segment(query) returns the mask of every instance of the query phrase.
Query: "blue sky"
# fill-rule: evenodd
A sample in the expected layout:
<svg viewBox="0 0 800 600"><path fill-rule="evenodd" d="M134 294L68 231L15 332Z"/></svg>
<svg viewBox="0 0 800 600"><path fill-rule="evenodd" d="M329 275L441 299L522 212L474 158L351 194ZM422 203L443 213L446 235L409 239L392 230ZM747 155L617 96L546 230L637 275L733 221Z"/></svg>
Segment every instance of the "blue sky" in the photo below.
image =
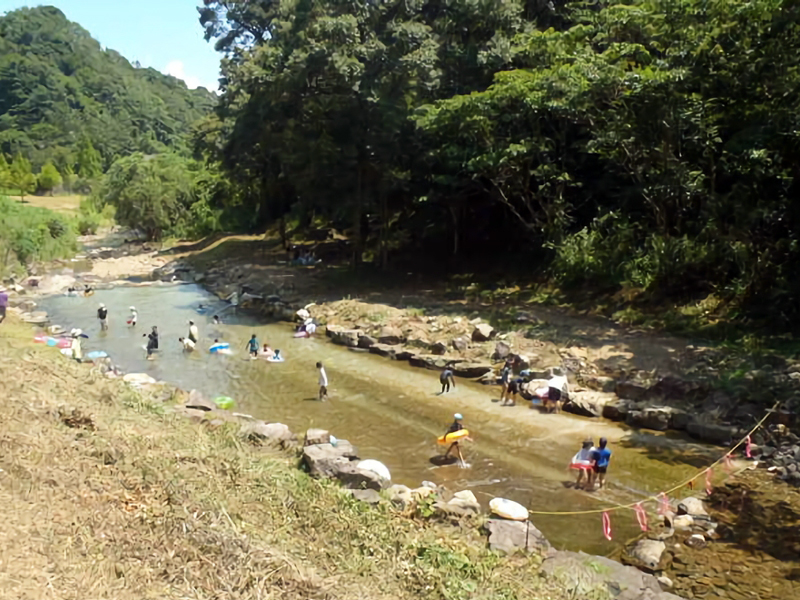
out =
<svg viewBox="0 0 800 600"><path fill-rule="evenodd" d="M184 80L189 87L203 86L213 90L217 90L220 55L213 50L213 43L205 42L196 7L202 0L57 0L41 1L19 0L0 0L0 14L25 6L30 7L42 5L56 6L72 21L77 22L105 47L115 50L132 62L138 60L143 66L151 67Z"/></svg>

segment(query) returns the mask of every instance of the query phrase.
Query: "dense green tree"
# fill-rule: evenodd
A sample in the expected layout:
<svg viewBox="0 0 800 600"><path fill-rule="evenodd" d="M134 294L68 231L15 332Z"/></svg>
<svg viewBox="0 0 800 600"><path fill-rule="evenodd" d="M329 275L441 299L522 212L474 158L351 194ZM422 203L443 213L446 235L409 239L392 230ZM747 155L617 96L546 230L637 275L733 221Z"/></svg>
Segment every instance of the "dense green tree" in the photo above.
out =
<svg viewBox="0 0 800 600"><path fill-rule="evenodd" d="M92 144L91 140L87 137L83 137L79 144L77 158L78 176L84 179L94 179L102 174L101 156Z"/></svg>
<svg viewBox="0 0 800 600"><path fill-rule="evenodd" d="M42 168L38 178L38 185L41 190L52 195L54 189L61 185L62 181L61 175L52 163L47 163Z"/></svg>
<svg viewBox="0 0 800 600"><path fill-rule="evenodd" d="M3 190L11 186L11 181L10 170L9 165L3 153L0 152L0 190Z"/></svg>
<svg viewBox="0 0 800 600"><path fill-rule="evenodd" d="M19 152L14 158L10 168L10 178L12 186L18 191L22 201L24 201L26 195L33 193L36 188L36 178L31 169L31 163Z"/></svg>
<svg viewBox="0 0 800 600"><path fill-rule="evenodd" d="M99 202L115 206L117 221L126 226L142 231L149 239L158 240L166 236L206 234L218 217L210 203L216 182L209 179L198 163L175 154L145 155L138 153L116 161L109 170L98 193Z"/></svg>
<svg viewBox="0 0 800 600"><path fill-rule="evenodd" d="M66 164L60 169L60 173L62 178L64 190L67 192L71 192L73 190L73 186L76 180L76 176L70 164Z"/></svg>

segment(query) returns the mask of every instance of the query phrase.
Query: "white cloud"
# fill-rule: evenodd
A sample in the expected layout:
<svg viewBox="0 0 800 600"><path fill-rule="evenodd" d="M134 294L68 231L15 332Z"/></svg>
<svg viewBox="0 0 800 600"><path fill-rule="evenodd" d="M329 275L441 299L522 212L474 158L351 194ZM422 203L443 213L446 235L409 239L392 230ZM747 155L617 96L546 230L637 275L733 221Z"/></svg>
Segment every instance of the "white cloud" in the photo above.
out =
<svg viewBox="0 0 800 600"><path fill-rule="evenodd" d="M217 83L211 84L203 82L196 76L186 74L184 64L181 60L172 60L167 65L163 72L168 75L173 76L184 81L191 90L200 87L205 87L211 91L215 91L219 88Z"/></svg>

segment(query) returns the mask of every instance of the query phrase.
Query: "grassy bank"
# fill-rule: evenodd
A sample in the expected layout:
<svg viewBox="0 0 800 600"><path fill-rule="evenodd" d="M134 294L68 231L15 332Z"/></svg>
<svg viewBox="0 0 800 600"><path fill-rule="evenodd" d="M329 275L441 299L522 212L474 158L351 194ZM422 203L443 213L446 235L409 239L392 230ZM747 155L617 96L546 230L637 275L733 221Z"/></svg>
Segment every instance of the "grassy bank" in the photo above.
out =
<svg viewBox="0 0 800 600"><path fill-rule="evenodd" d="M0 523L0 598L275 598L298 599L334 598L559 599L589 597L585 591L565 592L558 581L540 579L537 557L502 558L489 551L476 528L459 528L412 519L382 505L374 509L351 499L333 484L313 480L295 468L295 458L253 447L240 439L234 424L212 429L169 413L161 402L136 392L30 342L31 329L12 320L0 325L0 380L2 439L0 499L7 515Z"/></svg>

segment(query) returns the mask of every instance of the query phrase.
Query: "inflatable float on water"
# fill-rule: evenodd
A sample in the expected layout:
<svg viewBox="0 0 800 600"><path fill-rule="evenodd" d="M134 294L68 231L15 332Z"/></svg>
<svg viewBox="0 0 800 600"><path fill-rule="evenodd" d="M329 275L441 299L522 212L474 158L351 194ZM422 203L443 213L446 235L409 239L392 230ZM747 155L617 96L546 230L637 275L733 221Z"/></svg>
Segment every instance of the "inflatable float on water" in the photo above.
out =
<svg viewBox="0 0 800 600"><path fill-rule="evenodd" d="M225 353L230 350L230 343L220 342L212 345L209 349L209 353Z"/></svg>
<svg viewBox="0 0 800 600"><path fill-rule="evenodd" d="M489 502L490 511L495 514L506 519L518 521L526 521L529 515L528 510L523 506L518 503L504 498L495 498Z"/></svg>
<svg viewBox="0 0 800 600"><path fill-rule="evenodd" d="M68 338L56 338L43 335L38 335L34 337L34 341L38 343L44 343L50 347L56 347L62 349L66 349L71 347L71 340Z"/></svg>
<svg viewBox="0 0 800 600"><path fill-rule="evenodd" d="M93 361L96 360L109 357L108 356L108 354L104 351L92 351L86 354L86 358Z"/></svg>
<svg viewBox="0 0 800 600"><path fill-rule="evenodd" d="M469 431L466 429L461 429L461 430L441 436L437 440L438 443L443 445L450 444L457 441L461 440L469 435Z"/></svg>
<svg viewBox="0 0 800 600"><path fill-rule="evenodd" d="M273 356L266 358L267 361L273 363L281 363L285 361L284 357L278 357Z"/></svg>

